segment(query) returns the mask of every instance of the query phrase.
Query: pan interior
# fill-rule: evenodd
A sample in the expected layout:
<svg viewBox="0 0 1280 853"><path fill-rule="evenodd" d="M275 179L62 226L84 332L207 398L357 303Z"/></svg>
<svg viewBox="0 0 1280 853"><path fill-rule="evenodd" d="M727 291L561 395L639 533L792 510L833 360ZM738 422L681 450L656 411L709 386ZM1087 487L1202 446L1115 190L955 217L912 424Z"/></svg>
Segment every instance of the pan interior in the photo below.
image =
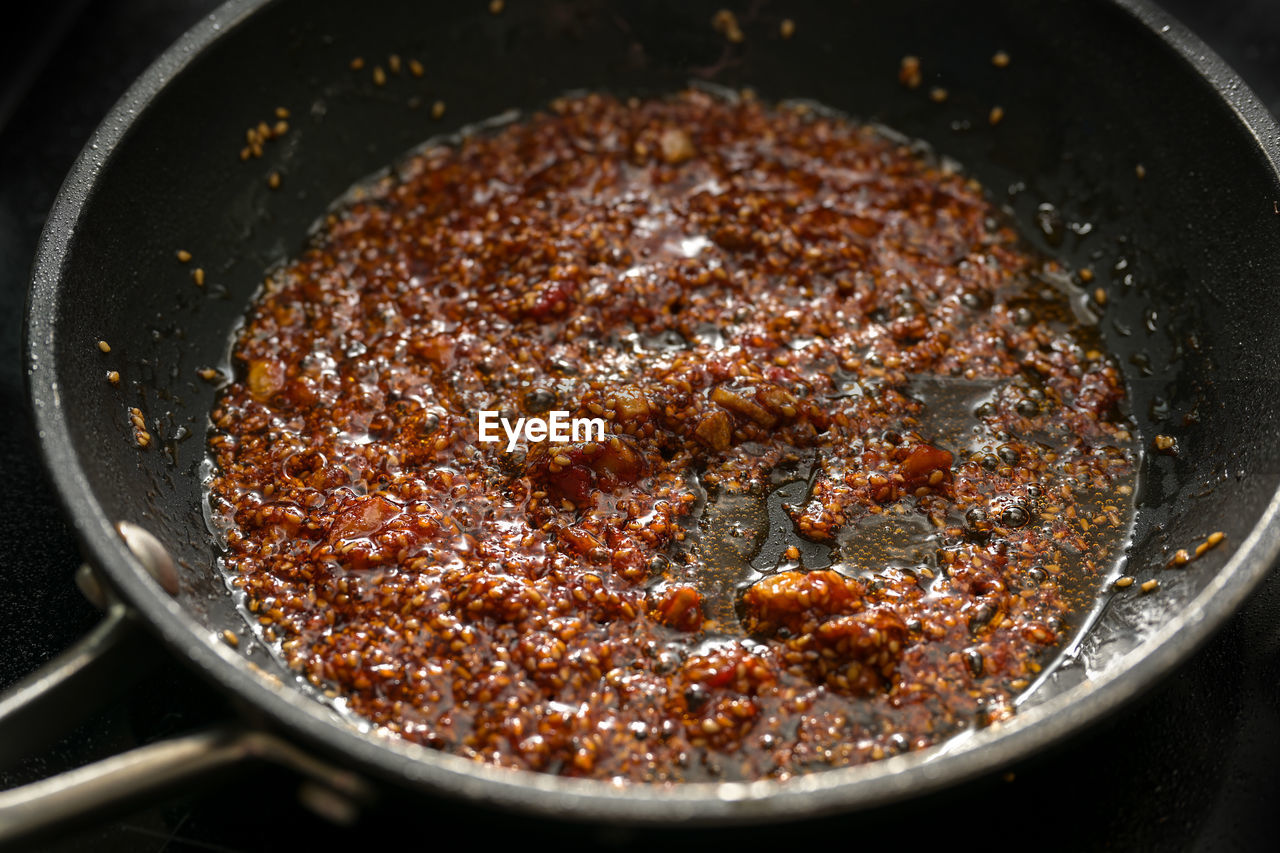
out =
<svg viewBox="0 0 1280 853"><path fill-rule="evenodd" d="M921 2L885 4L787 4L795 35L782 39L780 10L740 15L744 41L731 43L711 23L719 4L565 2L493 15L457 3L438 6L386 0L356 7L330 0L283 0L263 6L192 59L139 113L90 186L68 185L67 192L85 194L63 266L56 303L31 306L54 314L53 364L62 416L91 495L109 519L142 524L168 546L183 572L179 602L203 641L244 624L217 573L201 502L203 442L215 391L196 371L225 361L228 337L268 268L296 251L331 199L429 136L579 89L658 95L700 80L733 88L750 86L764 99L807 98L927 141L982 182L994 200L1008 206L1034 244L1074 267L1091 267L1110 296L1100 332L1125 363L1132 413L1146 446L1159 433L1177 435L1177 455L1146 454L1127 573L1160 581L1159 594L1114 596L1054 679L1029 704L1125 665L1120 657L1177 615L1214 579L1260 518L1277 488L1277 306L1268 296L1270 271L1280 267L1276 175L1257 142L1208 81L1127 13L1109 4L986 2L961 8ZM274 122L279 106L289 109L289 131L242 161L247 129ZM1221 530L1227 543L1182 569L1165 569L1173 553ZM393 54L422 62L422 77L405 71L377 84L370 70ZM925 84L910 91L897 78L906 54L921 57ZM141 452L132 439L131 406L143 413L154 441ZM275 664L255 643L242 643L237 651L269 671ZM998 50L1011 57L1007 69L991 62ZM107 369L121 372L119 387L103 380ZM178 248L195 256L187 266L174 260ZM278 191L267 184L272 171L285 177ZM934 86L947 89L945 103L928 96ZM1004 111L998 126L988 120L995 105Z"/></svg>

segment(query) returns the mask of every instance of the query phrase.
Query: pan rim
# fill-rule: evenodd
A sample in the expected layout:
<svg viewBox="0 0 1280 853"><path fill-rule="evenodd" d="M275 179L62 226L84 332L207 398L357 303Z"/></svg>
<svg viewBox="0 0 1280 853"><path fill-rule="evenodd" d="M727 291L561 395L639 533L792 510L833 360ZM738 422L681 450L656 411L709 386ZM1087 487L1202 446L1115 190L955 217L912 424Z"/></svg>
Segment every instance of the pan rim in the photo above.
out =
<svg viewBox="0 0 1280 853"><path fill-rule="evenodd" d="M939 790L995 771L1063 740L1120 708L1186 660L1238 608L1245 597L1270 570L1280 552L1280 489L1274 494L1249 533L1214 578L1189 604L1180 623L1165 623L1090 684L1078 686L999 725L971 733L957 748L952 740L935 747L853 767L808 774L784 782L686 783L677 786L637 785L620 788L604 782L501 769L399 740L376 738L339 723L325 707L289 685L273 685L249 671L242 657L215 640L142 573L113 527L114 521L93 493L70 432L54 366L61 275L80 216L99 174L131 125L169 81L210 44L277 0L229 0L184 34L135 81L93 133L59 191L39 243L28 297L24 348L27 384L43 462L81 547L167 647L224 690L264 712L271 722L326 754L346 757L377 776L426 790L546 816L639 823L752 823L873 807ZM1169 47L1229 105L1280 181L1280 128L1260 100L1212 50L1180 23L1145 0L1108 0Z"/></svg>

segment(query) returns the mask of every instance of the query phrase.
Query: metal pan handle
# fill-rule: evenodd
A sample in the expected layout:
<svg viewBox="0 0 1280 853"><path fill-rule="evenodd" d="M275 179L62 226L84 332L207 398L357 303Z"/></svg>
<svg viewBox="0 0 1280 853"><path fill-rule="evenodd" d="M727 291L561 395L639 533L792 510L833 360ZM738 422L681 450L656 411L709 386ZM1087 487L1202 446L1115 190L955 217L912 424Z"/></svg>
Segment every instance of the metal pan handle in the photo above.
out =
<svg viewBox="0 0 1280 853"><path fill-rule="evenodd" d="M143 631L123 604L111 603L104 618L92 631L59 656L0 695L0 767L7 766L55 741L151 669L158 660L158 653L145 639Z"/></svg>
<svg viewBox="0 0 1280 853"><path fill-rule="evenodd" d="M236 720L216 727L140 747L67 772L0 793L0 846L66 831L100 817L175 794L224 772L259 760L293 769L307 780L299 793L306 804L324 817L343 824L355 819L360 805L372 800L372 789L360 776L332 767L282 739ZM48 745L149 670L160 654L125 605L99 597L107 612L102 622L74 646L0 696L0 767ZM86 567L76 579L91 601L101 590Z"/></svg>
<svg viewBox="0 0 1280 853"><path fill-rule="evenodd" d="M233 723L154 743L18 788L0 792L0 845L32 840L155 800L168 797L197 783L208 781L223 773L261 760L294 770L309 780L299 792L309 808L335 823L352 823L360 806L372 800L372 789L360 776L331 767L276 736Z"/></svg>

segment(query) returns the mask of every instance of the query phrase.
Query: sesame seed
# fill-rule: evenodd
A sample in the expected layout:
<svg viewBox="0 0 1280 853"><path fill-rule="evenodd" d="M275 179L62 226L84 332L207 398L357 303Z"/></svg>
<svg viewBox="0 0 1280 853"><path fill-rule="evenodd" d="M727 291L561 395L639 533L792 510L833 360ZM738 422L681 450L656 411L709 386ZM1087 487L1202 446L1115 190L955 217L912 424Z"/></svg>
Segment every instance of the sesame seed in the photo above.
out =
<svg viewBox="0 0 1280 853"><path fill-rule="evenodd" d="M491 14L498 15L504 10L505 6L504 0L490 0L488 7Z"/></svg>
<svg viewBox="0 0 1280 853"><path fill-rule="evenodd" d="M99 350L103 353L110 353L111 349L110 345L104 340L99 340L97 344Z"/></svg>
<svg viewBox="0 0 1280 853"><path fill-rule="evenodd" d="M1212 533L1207 537L1206 542L1211 548L1220 544L1225 538L1225 534L1221 531L1217 531Z"/></svg>
<svg viewBox="0 0 1280 853"><path fill-rule="evenodd" d="M177 259L182 263L188 263L192 258L191 253L181 249L176 252Z"/></svg>
<svg viewBox="0 0 1280 853"><path fill-rule="evenodd" d="M401 57L397 54L391 54L388 58L388 67L391 73L399 74L401 70L402 62Z"/></svg>
<svg viewBox="0 0 1280 853"><path fill-rule="evenodd" d="M222 637L225 642L232 647L238 647L240 641L238 635L229 629L227 629L222 632Z"/></svg>
<svg viewBox="0 0 1280 853"><path fill-rule="evenodd" d="M281 176L279 172L274 171L269 174L267 181L269 188L273 189L278 189L281 185Z"/></svg>
<svg viewBox="0 0 1280 853"><path fill-rule="evenodd" d="M373 69L372 78L375 85L380 86L385 85L387 78L386 73L381 66L377 66Z"/></svg>
<svg viewBox="0 0 1280 853"><path fill-rule="evenodd" d="M1149 593L1159 588L1159 581L1155 579L1150 579L1141 584L1140 588L1143 593Z"/></svg>
<svg viewBox="0 0 1280 853"><path fill-rule="evenodd" d="M1146 174L1146 170L1143 164L1140 163L1135 166L1135 171L1136 177L1141 180L1145 178Z"/></svg>
<svg viewBox="0 0 1280 853"><path fill-rule="evenodd" d="M1125 575L1119 578L1114 582L1114 586L1118 589L1123 589L1133 585L1136 579L1132 576Z"/></svg>
<svg viewBox="0 0 1280 853"><path fill-rule="evenodd" d="M994 66L998 68L1006 68L1010 63L1010 57L1008 53L1002 50L1000 50L993 55L991 61Z"/></svg>
<svg viewBox="0 0 1280 853"><path fill-rule="evenodd" d="M194 282L197 286L203 286L205 282L205 271L201 268L198 267L192 271L191 275Z"/></svg>
<svg viewBox="0 0 1280 853"><path fill-rule="evenodd" d="M350 63L350 69L354 71L362 70L365 64L363 57L354 57Z"/></svg>
<svg viewBox="0 0 1280 853"><path fill-rule="evenodd" d="M990 124L994 126L1000 123L1004 116L1004 111L1002 107L997 105L992 107L989 113L988 119Z"/></svg>
<svg viewBox="0 0 1280 853"><path fill-rule="evenodd" d="M423 64L417 59L410 59L408 63L410 73L415 77L421 77L424 75L425 71Z"/></svg>
<svg viewBox="0 0 1280 853"><path fill-rule="evenodd" d="M113 370L107 372L106 377L108 382L113 385L118 385L120 381L120 372Z"/></svg>
<svg viewBox="0 0 1280 853"><path fill-rule="evenodd" d="M789 39L794 35L795 29L795 22L791 19L787 18L782 20L780 24L780 34L783 39Z"/></svg>
<svg viewBox="0 0 1280 853"><path fill-rule="evenodd" d="M287 119L291 116L289 109L279 105L274 112L277 119Z"/></svg>
<svg viewBox="0 0 1280 853"><path fill-rule="evenodd" d="M441 100L438 100L433 103L431 110L431 115L433 119L439 119L444 115L446 107L445 102Z"/></svg>
<svg viewBox="0 0 1280 853"><path fill-rule="evenodd" d="M948 99L949 95L947 89L940 87L935 87L930 90L930 98L936 103L943 103Z"/></svg>

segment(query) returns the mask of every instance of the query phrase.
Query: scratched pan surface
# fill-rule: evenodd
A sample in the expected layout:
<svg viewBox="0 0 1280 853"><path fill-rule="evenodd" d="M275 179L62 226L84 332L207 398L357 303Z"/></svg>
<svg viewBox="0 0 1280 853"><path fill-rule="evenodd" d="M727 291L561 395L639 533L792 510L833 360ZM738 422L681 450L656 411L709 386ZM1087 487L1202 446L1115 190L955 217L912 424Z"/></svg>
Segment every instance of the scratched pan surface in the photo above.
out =
<svg viewBox="0 0 1280 853"><path fill-rule="evenodd" d="M1205 640L1270 568L1276 554L1279 408L1280 308L1274 285L1280 265L1276 127L1243 85L1192 36L1144 4L1101 0L940 4L904 0L834 4L790 2L739 14L747 40L730 46L708 24L721 3L516 3L496 17L478 3L234 0L195 28L150 68L100 128L61 191L39 253L29 306L28 377L45 458L87 554L171 650L276 728L318 752L404 785L537 812L634 821L755 821L876 805L959 783L1060 741L1148 688ZM212 389L194 371L224 359L229 335L268 266L296 250L331 198L431 135L582 88L657 95L695 80L755 88L763 98L808 98L929 141L1008 203L1032 242L1075 265L1092 265L1112 295L1101 330L1128 370L1134 414L1146 444L1159 431L1178 435L1180 454L1146 458L1129 572L1162 581L1159 595L1110 598L1067 666L1011 720L936 749L790 781L617 790L600 783L497 770L456 757L366 735L311 696L253 642L232 650L217 635L245 628L214 568L214 551L201 513L199 471ZM113 529L123 519L142 525L163 541L181 565L181 593L172 599L144 574ZM283 103L293 110L290 132L246 164L238 156L244 133ZM348 68L351 58L392 54L422 59L424 78L401 74L380 87ZM897 83L897 64L908 52L925 58L925 86L944 84L951 95L943 106ZM1194 544L1218 529L1229 543L1182 570L1161 571L1172 549ZM130 440L128 406L145 411L157 442L141 453ZM172 258L178 246L195 252L208 275L201 289ZM793 39L777 35L783 16L798 22ZM989 59L1001 48L1015 59L1001 71ZM985 120L995 103L1006 111L998 129ZM118 389L103 380L108 366L126 377ZM282 172L284 189L268 190L266 174ZM436 99L449 105L442 121L429 115ZM101 338L113 346L109 365L95 345Z"/></svg>

